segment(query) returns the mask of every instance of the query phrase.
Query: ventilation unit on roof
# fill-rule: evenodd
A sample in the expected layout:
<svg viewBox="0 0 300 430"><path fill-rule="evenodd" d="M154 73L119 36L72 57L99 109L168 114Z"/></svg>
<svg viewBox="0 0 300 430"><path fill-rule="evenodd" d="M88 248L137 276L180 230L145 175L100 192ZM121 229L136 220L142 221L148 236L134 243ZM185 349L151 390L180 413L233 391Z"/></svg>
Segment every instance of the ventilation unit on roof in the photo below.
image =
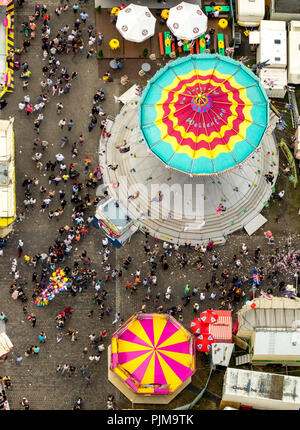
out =
<svg viewBox="0 0 300 430"><path fill-rule="evenodd" d="M276 44L281 44L281 40L279 39L275 39L274 42Z"/></svg>
<svg viewBox="0 0 300 430"><path fill-rule="evenodd" d="M275 61L280 61L282 59L279 57L275 57Z"/></svg>

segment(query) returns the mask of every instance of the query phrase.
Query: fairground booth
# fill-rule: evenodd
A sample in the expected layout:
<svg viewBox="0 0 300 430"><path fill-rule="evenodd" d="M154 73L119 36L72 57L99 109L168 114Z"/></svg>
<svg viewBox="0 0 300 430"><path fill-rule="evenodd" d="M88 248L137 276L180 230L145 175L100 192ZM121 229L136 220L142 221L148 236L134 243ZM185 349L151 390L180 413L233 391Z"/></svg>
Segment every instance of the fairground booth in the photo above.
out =
<svg viewBox="0 0 300 430"><path fill-rule="evenodd" d="M16 206L15 183L15 157L14 138L13 125L14 119L12 118L9 120L0 120L0 237L4 237L11 231L13 222L16 218Z"/></svg>
<svg viewBox="0 0 300 430"><path fill-rule="evenodd" d="M0 0L0 99L7 91L12 93L14 86L14 75L13 77L14 69L14 5L12 0Z"/></svg>
<svg viewBox="0 0 300 430"><path fill-rule="evenodd" d="M193 335L186 330L175 318L166 314L148 314L139 312L135 314L128 320L114 333L108 352L108 379L114 385L133 403L167 404L172 400L191 382L191 378L195 370L195 344Z"/></svg>

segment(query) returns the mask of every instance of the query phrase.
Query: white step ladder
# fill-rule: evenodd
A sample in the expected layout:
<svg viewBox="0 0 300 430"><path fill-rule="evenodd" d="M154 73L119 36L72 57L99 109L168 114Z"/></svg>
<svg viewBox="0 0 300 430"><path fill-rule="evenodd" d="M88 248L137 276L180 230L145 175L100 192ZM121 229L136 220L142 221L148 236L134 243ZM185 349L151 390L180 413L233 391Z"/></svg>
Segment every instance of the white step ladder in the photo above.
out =
<svg viewBox="0 0 300 430"><path fill-rule="evenodd" d="M245 364L250 363L251 359L251 358L250 354L245 354L247 355L244 355L236 357L235 362L236 366L242 365Z"/></svg>

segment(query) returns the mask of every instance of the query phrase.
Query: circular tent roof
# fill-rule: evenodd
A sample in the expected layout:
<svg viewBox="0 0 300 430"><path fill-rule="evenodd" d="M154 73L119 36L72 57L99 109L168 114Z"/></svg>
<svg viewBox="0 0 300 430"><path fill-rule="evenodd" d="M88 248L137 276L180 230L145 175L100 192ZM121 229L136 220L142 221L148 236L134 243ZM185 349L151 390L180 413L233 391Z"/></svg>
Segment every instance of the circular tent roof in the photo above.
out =
<svg viewBox="0 0 300 430"><path fill-rule="evenodd" d="M147 7L134 4L131 4L125 8L120 10L118 14L116 25L117 29L120 33L126 40L138 43L142 42L149 38L153 36L155 32L156 19Z"/></svg>
<svg viewBox="0 0 300 430"><path fill-rule="evenodd" d="M169 16L167 21L167 25L172 32L176 38L181 39L193 40L197 38L206 32L208 19L198 4L193 4L185 2L181 2L181 3L169 9Z"/></svg>
<svg viewBox="0 0 300 430"><path fill-rule="evenodd" d="M144 91L140 102L139 123L143 136L152 152L164 162L167 166L192 175L215 175L237 167L254 152L261 142L268 123L269 116L267 96L258 78L243 64L228 57L211 54L198 54L185 57L170 62L153 76Z"/></svg>
<svg viewBox="0 0 300 430"><path fill-rule="evenodd" d="M134 392L141 394L159 394L164 395L173 393L195 372L195 343L192 335L174 318L165 314L150 314L136 313L113 335L111 346L111 370L117 374Z"/></svg>

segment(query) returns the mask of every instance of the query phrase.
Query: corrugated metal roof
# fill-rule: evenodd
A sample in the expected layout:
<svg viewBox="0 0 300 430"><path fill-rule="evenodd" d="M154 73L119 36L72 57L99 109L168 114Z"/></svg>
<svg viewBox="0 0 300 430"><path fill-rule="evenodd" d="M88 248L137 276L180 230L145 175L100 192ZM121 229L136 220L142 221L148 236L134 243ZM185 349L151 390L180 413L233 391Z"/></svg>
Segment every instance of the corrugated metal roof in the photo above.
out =
<svg viewBox="0 0 300 430"><path fill-rule="evenodd" d="M272 399L286 402L299 403L300 399L300 377L288 376L255 371L251 371L232 368L227 368L224 379L223 392L223 398L226 394L240 398L240 396L251 398L262 399Z"/></svg>
<svg viewBox="0 0 300 430"><path fill-rule="evenodd" d="M300 356L300 332L292 331L256 331L254 347L254 355L273 355L296 356Z"/></svg>

